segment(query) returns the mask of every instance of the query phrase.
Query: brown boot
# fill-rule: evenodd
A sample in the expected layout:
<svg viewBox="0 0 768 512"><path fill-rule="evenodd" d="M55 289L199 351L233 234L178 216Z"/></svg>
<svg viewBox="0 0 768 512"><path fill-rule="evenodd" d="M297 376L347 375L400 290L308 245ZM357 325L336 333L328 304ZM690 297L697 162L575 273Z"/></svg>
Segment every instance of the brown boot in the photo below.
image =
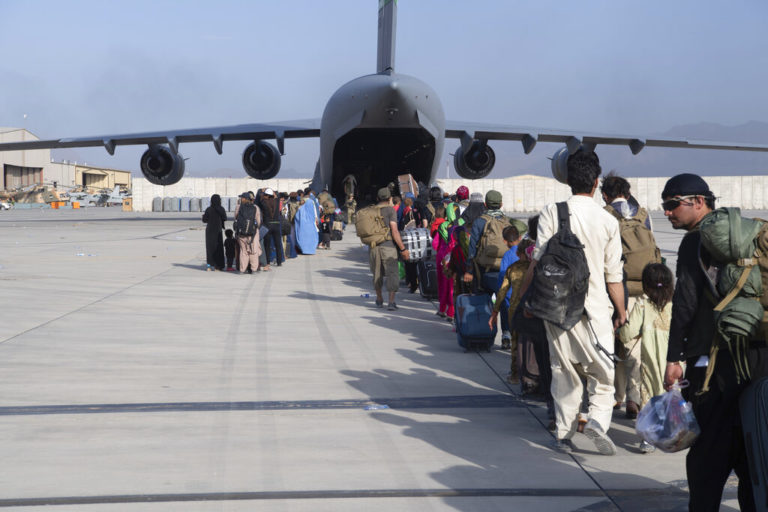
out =
<svg viewBox="0 0 768 512"><path fill-rule="evenodd" d="M628 400L626 404L626 419L636 419L638 415L639 409L638 404L632 401Z"/></svg>

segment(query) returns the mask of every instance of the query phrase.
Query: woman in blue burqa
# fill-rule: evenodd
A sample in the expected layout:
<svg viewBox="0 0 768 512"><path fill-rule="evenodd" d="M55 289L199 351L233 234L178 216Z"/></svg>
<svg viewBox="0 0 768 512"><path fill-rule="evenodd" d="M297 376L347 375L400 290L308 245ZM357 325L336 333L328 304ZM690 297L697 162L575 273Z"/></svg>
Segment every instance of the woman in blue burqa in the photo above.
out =
<svg viewBox="0 0 768 512"><path fill-rule="evenodd" d="M222 233L227 216L226 212L222 206L221 201L221 197L217 194L213 194L210 199L211 204L205 211L203 215L202 220L206 225L205 237L207 270L224 270L225 264L224 247Z"/></svg>
<svg viewBox="0 0 768 512"><path fill-rule="evenodd" d="M318 243L318 216L315 204L312 200L304 199L296 214L294 221L297 243L298 247L302 254L315 254Z"/></svg>

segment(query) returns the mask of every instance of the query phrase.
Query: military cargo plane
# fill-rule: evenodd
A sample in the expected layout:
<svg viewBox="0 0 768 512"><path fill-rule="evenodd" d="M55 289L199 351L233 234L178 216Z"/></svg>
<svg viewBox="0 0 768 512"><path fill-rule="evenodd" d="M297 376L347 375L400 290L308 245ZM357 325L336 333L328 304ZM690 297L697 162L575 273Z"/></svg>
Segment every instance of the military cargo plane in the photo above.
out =
<svg viewBox="0 0 768 512"><path fill-rule="evenodd" d="M488 141L518 141L527 155L540 141L564 144L552 157L552 174L562 182L565 178L565 162L569 154L581 147L593 149L600 144L627 146L634 155L646 147L721 149L752 151L768 151L765 145L695 141L677 138L651 138L634 135L609 135L503 125L486 125L446 120L440 98L430 86L416 78L395 72L396 0L379 0L377 72L354 79L338 88L327 103L321 119L114 135L104 135L0 144L0 151L34 149L89 147L104 147L111 155L120 145L148 145L140 160L140 167L147 180L157 185L170 185L183 179L185 164L178 147L185 142L209 142L220 155L225 141L252 141L243 151L242 164L248 176L262 180L275 177L279 172L286 139L320 137L320 152L312 182L314 190L329 189L335 197L343 197L343 180L350 175L355 176L360 198L372 195L377 188L396 181L398 175L411 174L419 183L433 183L440 165L446 138L455 139L459 142L454 154L454 165L457 175L467 179L485 178L493 170L497 157Z"/></svg>

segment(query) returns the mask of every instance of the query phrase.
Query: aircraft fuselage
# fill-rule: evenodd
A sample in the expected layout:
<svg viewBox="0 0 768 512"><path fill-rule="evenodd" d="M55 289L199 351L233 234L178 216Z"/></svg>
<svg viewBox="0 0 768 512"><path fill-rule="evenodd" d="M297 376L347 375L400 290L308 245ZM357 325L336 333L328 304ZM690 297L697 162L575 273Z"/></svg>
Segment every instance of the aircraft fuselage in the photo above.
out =
<svg viewBox="0 0 768 512"><path fill-rule="evenodd" d="M444 146L445 118L441 102L433 88L411 76L385 72L359 77L340 87L328 101L321 120L320 141L320 156L315 172L313 187L319 189L327 187L336 198L342 199L344 195L342 182L347 175L354 174L358 185L358 198L364 201L373 199L377 189L397 180L398 175L411 173L418 182L430 185L437 173Z"/></svg>

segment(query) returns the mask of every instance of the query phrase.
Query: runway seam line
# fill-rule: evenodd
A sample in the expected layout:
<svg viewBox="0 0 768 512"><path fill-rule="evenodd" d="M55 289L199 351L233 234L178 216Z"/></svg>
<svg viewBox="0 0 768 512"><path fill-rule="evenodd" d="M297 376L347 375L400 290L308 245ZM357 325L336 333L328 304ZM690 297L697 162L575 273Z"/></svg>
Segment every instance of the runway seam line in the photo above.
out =
<svg viewBox="0 0 768 512"><path fill-rule="evenodd" d="M18 416L82 414L128 413L171 412L254 411L285 410L322 410L345 409L367 409L373 411L381 409L406 410L413 409L499 408L514 407L525 407L519 400L512 396L504 394L494 395L428 396L416 397L386 397L362 399L284 401L245 401L153 403L91 404L16 406L8 406L0 407L0 416Z"/></svg>
<svg viewBox="0 0 768 512"><path fill-rule="evenodd" d="M544 428L547 429L543 423L533 411L530 404L523 400L521 398L518 394L513 391L512 386L506 379L501 376L484 356L478 352L478 354L483 361L502 382L507 388L512 393L520 400L522 405L534 419L537 422ZM579 466L586 475L613 505L620 511L623 510L614 499L600 484L597 480L572 453L569 457ZM548 431L547 431L551 436L554 440L554 434Z"/></svg>
<svg viewBox="0 0 768 512"><path fill-rule="evenodd" d="M605 498L603 491L584 489L552 488L490 488L486 489L466 488L464 489L393 489L347 490L279 491L243 492L184 493L176 494L152 494L73 496L0 499L0 507L105 504L132 503L227 501L245 501L327 499L412 498L513 497L530 497L553 498L562 497ZM609 489L610 494L626 498L656 496L661 497L687 494L675 487L652 489Z"/></svg>
<svg viewBox="0 0 768 512"><path fill-rule="evenodd" d="M77 313L83 310L122 293L135 287L141 285L166 273L175 269L172 267L148 277L141 281L132 284L128 286L115 291L73 310L69 311L35 326L25 330L1 341L0 344L4 344L17 338L68 316L72 314ZM195 261L200 261L196 258L193 258L184 263L185 264Z"/></svg>

